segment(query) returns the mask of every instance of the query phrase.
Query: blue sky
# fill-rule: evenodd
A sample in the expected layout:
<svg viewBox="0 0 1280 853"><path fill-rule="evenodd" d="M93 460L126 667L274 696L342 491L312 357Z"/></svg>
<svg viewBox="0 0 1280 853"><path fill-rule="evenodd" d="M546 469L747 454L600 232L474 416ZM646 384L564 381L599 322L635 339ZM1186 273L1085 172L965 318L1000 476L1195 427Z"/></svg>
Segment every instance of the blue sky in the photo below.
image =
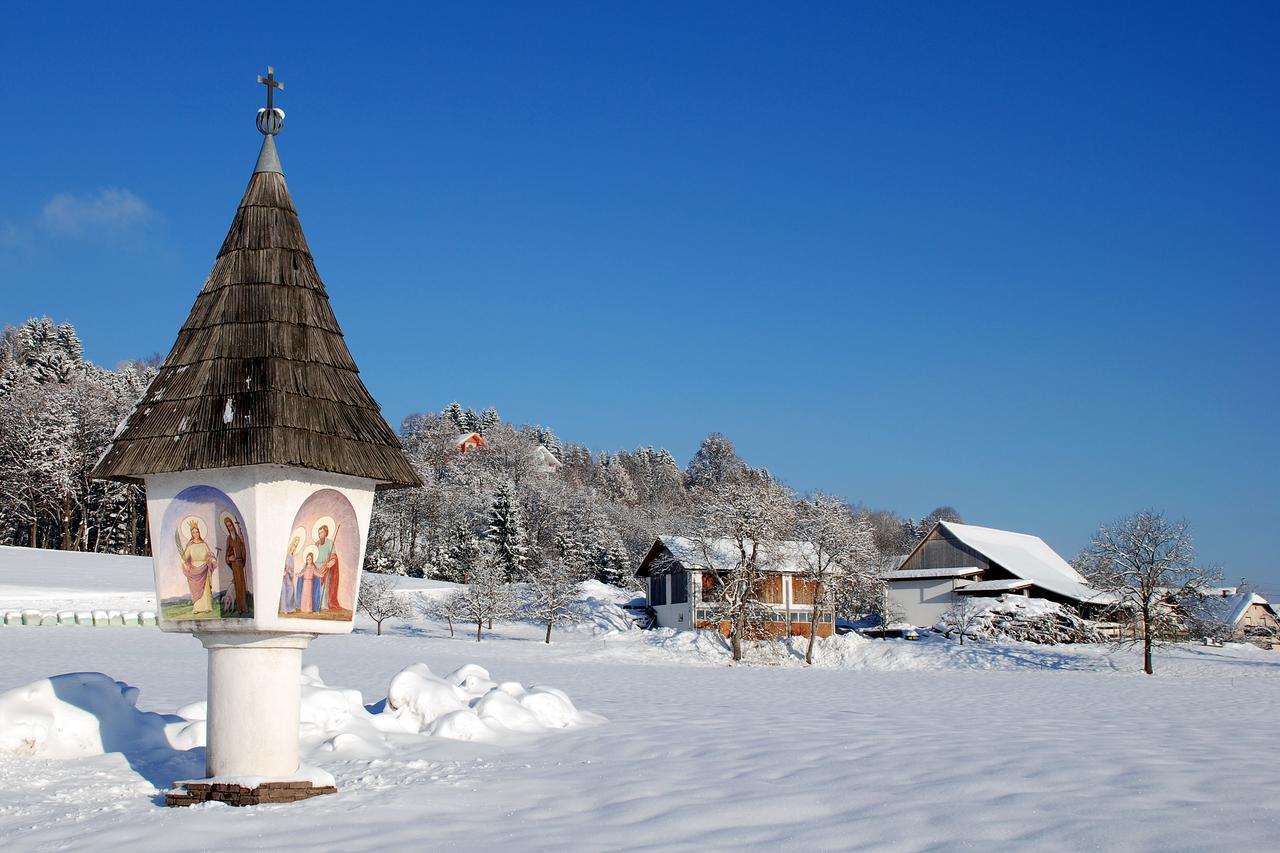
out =
<svg viewBox="0 0 1280 853"><path fill-rule="evenodd" d="M948 502L973 522L1040 534L1069 558L1101 522L1150 505L1192 520L1201 555L1280 594L1280 570L1264 543L1280 515L1280 458L1272 438L1280 407L1276 379L1280 265L1280 14L1274 4L525 4L362 6L358 17L285 2L209 7L24 4L9 11L0 38L0 104L11 123L0 144L0 322L47 314L79 327L91 359L104 364L168 349L212 261L257 155L255 75L271 62L286 84L281 159L322 275L366 381L393 424L410 411L494 404L508 420L549 424L565 439L604 449L663 444L684 462L709 430L728 433L745 457L802 490L823 489L915 516Z"/></svg>

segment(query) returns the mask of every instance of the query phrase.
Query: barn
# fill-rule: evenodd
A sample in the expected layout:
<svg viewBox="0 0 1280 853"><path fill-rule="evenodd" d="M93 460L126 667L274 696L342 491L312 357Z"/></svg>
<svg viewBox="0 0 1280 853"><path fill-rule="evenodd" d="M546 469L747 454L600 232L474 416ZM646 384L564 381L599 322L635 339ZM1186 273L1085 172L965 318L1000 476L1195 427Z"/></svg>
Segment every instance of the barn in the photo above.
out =
<svg viewBox="0 0 1280 853"><path fill-rule="evenodd" d="M944 521L937 523L895 571L885 574L890 600L902 620L918 627L935 625L944 613L966 596L995 596L1011 594L1040 598L1075 607L1089 617L1099 616L1113 597L1088 586L1086 579L1041 539L1033 535Z"/></svg>
<svg viewBox="0 0 1280 853"><path fill-rule="evenodd" d="M716 625L706 601L713 593L719 577L729 572L736 561L737 546L731 538L703 541L685 537L664 535L654 542L635 574L645 585L648 601L655 613L657 626L678 629L718 629L727 634L728 623ZM813 552L810 543L784 541L775 543L768 549L775 556L769 560L756 598L762 603L760 616L749 628L760 636L808 636L814 604L814 584L801 576L806 568L805 554ZM830 636L834 629L834 612L819 612L817 632L819 636Z"/></svg>

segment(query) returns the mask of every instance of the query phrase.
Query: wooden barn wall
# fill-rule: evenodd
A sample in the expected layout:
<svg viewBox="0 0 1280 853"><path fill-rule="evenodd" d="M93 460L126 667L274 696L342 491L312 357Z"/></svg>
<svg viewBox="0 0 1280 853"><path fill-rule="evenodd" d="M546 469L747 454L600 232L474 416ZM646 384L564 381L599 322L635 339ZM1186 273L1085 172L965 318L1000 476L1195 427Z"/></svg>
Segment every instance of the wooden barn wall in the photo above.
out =
<svg viewBox="0 0 1280 853"><path fill-rule="evenodd" d="M938 569L945 568L976 567L986 570L992 567L987 559L958 540L939 529L931 533L929 537L900 568L906 570Z"/></svg>

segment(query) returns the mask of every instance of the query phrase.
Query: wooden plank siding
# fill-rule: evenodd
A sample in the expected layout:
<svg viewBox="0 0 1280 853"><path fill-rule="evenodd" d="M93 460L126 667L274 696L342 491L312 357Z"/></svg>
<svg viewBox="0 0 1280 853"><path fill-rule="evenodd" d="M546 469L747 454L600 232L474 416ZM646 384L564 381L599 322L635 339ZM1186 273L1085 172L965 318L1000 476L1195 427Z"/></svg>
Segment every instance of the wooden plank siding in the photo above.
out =
<svg viewBox="0 0 1280 853"><path fill-rule="evenodd" d="M942 526L935 526L934 530L921 542L898 570L913 570L967 567L977 567L986 571L993 567L989 560L946 531Z"/></svg>
<svg viewBox="0 0 1280 853"><path fill-rule="evenodd" d="M748 626L748 639L782 638L788 636L809 637L809 622L793 623L789 626L785 623L774 621L757 621ZM727 638L731 633L731 624L726 621L719 622L697 621L694 626L700 630L717 630ZM832 636L834 632L834 624L830 622L820 622L817 627L817 635L823 638Z"/></svg>

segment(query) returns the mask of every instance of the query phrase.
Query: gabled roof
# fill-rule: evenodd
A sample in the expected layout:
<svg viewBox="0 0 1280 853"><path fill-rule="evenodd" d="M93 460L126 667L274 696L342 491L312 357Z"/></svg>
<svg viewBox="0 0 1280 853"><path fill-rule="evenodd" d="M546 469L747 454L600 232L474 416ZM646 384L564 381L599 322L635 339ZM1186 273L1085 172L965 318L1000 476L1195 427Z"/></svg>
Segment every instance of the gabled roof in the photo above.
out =
<svg viewBox="0 0 1280 853"><path fill-rule="evenodd" d="M274 463L377 480L379 487L421 486L421 481L404 456L399 440L360 378L317 271L279 165L273 137L266 137L256 166L213 267L156 378L94 470L95 478L135 481L148 474Z"/></svg>
<svg viewBox="0 0 1280 853"><path fill-rule="evenodd" d="M1224 625L1235 625L1242 619L1250 607L1256 604L1264 607L1274 615L1276 615L1268 600L1256 593L1247 590L1224 596L1213 596L1204 600L1201 607L1205 617Z"/></svg>
<svg viewBox="0 0 1280 853"><path fill-rule="evenodd" d="M1089 587L1085 578L1037 536L944 521L937 524L961 542L1012 574L1050 592L1079 601L1101 601L1109 598L1108 594Z"/></svg>
<svg viewBox="0 0 1280 853"><path fill-rule="evenodd" d="M658 553L664 548L678 564L686 570L726 572L732 570L738 563L737 543L729 538L713 539L705 541L682 536L660 535L635 573L640 577L671 570L675 566L654 565ZM811 559L816 551L810 542L779 541L770 543L761 543L761 552L767 556L760 564L762 572L797 573L806 570L805 556ZM752 543L749 539L745 545L750 548Z"/></svg>

